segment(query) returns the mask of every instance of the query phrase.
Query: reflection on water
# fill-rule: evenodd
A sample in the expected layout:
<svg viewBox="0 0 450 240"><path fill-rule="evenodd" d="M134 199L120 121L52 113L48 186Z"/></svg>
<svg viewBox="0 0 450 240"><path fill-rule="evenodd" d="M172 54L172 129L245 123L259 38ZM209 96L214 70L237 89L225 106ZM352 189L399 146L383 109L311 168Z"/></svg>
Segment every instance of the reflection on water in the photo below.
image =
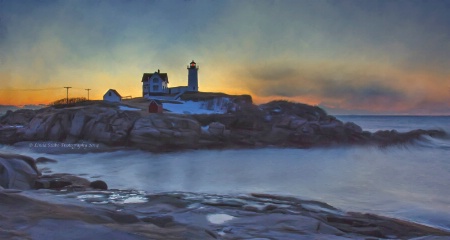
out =
<svg viewBox="0 0 450 240"><path fill-rule="evenodd" d="M166 154L155 154L139 151L121 151L105 153L73 154L46 156L58 159L58 163L44 165L54 172L67 172L75 174L82 174L93 180L99 178L106 181L111 188L120 189L141 190L151 193L177 191L224 194L235 194L256 192L289 195L326 202L343 210L369 212L441 225L450 223L450 190L447 185L450 180L449 148L434 148L415 146L379 149L374 147L360 147L304 150L298 149L263 149L255 150L197 151Z"/></svg>
<svg viewBox="0 0 450 240"><path fill-rule="evenodd" d="M91 203L96 204L111 204L109 203L118 204L122 204L141 203L148 202L148 198L145 196L145 192L141 191L127 190L114 190L112 191L93 191L79 192L71 193L78 199L82 201Z"/></svg>

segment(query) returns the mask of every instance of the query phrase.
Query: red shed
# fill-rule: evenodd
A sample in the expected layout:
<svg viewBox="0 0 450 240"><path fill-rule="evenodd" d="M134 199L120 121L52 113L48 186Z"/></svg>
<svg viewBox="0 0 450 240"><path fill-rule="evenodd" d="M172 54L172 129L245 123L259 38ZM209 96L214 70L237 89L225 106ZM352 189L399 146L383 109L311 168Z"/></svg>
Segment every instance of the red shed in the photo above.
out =
<svg viewBox="0 0 450 240"><path fill-rule="evenodd" d="M163 106L162 102L161 102L157 100L151 100L149 106L148 110L150 114L151 113L163 113Z"/></svg>

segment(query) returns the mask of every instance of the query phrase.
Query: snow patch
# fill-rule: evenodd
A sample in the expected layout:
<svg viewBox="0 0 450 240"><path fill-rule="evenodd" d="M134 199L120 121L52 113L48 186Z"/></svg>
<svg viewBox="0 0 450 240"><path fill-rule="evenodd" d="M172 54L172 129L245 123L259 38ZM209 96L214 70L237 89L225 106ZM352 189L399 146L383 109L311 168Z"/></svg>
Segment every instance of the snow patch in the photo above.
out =
<svg viewBox="0 0 450 240"><path fill-rule="evenodd" d="M196 102L192 101L180 102L179 104L175 103L163 103L163 108L173 113L182 114L223 114L227 112L228 99L215 99L208 101L200 101Z"/></svg>
<svg viewBox="0 0 450 240"><path fill-rule="evenodd" d="M139 111L142 109L127 107L129 106L119 106L119 109L123 111Z"/></svg>
<svg viewBox="0 0 450 240"><path fill-rule="evenodd" d="M235 218L235 217L232 216L227 214L210 214L207 216L207 220L212 223L215 224L222 224Z"/></svg>

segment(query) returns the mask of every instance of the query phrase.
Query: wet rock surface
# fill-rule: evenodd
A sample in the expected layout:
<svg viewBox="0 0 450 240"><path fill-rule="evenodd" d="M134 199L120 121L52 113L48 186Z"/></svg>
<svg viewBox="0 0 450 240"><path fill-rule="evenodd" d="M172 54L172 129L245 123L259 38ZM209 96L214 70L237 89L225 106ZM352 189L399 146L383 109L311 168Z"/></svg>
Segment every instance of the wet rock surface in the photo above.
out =
<svg viewBox="0 0 450 240"><path fill-rule="evenodd" d="M143 192L128 190L86 191L51 191L18 192L10 193L0 190L0 208L2 212L0 235L3 239L46 239L50 235L59 239L101 238L126 239L317 239L445 239L450 237L450 232L400 220L368 214L354 213L346 213L320 202L302 200L297 198L265 194L237 195L218 195L178 192L154 194L147 194ZM67 229L56 226L70 226L70 234L67 234Z"/></svg>
<svg viewBox="0 0 450 240"><path fill-rule="evenodd" d="M450 232L396 219L363 213L347 213L322 202L310 200L304 200L293 197L259 193L238 195L223 195L180 192L149 194L144 191L109 189L106 183L100 180L91 182L82 177L62 173L46 175L40 175L32 158L20 155L8 154L0 154L0 160L18 162L18 167L24 167L29 170L22 172L24 180L30 178L36 184L22 189L36 189L23 191L13 186L2 183L0 190L0 239L7 239L146 239L322 239L450 239Z"/></svg>

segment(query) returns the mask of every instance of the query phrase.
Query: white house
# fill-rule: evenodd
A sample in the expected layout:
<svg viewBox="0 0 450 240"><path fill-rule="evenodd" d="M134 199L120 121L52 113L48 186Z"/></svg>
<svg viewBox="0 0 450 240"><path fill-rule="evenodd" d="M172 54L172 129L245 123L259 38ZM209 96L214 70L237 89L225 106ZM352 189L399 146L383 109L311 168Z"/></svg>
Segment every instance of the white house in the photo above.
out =
<svg viewBox="0 0 450 240"><path fill-rule="evenodd" d="M168 85L169 82L167 73L160 73L159 68L158 71L153 73L144 73L142 79L143 97L148 97L152 95L177 94L181 94L185 92L198 92L198 72L199 68L193 59L192 62L187 66L188 72L188 86L181 86L169 88Z"/></svg>
<svg viewBox="0 0 450 240"><path fill-rule="evenodd" d="M158 71L154 73L144 73L142 78L143 88L143 96L148 95L159 95L164 94L168 92L168 88L167 86L169 82L167 73L160 73L160 72L159 68Z"/></svg>
<svg viewBox="0 0 450 240"><path fill-rule="evenodd" d="M110 89L104 94L103 99L104 101L115 102L120 102L122 100L122 96L115 90L114 89Z"/></svg>

